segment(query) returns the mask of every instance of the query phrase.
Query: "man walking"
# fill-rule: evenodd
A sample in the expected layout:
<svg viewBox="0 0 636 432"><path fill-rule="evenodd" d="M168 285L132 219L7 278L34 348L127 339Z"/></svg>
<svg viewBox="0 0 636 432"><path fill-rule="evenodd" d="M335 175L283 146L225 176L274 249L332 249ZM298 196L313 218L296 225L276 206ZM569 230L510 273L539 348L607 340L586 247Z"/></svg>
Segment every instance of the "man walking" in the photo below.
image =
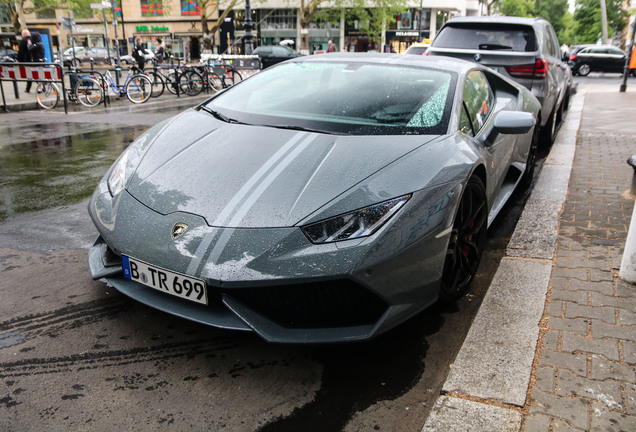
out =
<svg viewBox="0 0 636 432"><path fill-rule="evenodd" d="M29 29L23 29L21 33L22 38L19 44L17 58L17 62L31 62L32 60L31 50L29 50L29 45L31 41L31 35ZM26 87L26 92L29 93L32 85L32 81L28 81Z"/></svg>

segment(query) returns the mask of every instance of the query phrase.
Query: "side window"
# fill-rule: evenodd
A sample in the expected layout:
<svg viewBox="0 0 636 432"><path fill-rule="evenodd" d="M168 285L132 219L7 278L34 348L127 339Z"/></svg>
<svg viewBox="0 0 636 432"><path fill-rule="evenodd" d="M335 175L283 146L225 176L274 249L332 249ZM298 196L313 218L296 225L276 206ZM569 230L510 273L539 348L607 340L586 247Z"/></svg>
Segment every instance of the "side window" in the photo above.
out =
<svg viewBox="0 0 636 432"><path fill-rule="evenodd" d="M473 131L471 122L469 118L465 104L463 102L462 106L460 118L459 123L459 130L464 133L468 135L474 136L474 132Z"/></svg>
<svg viewBox="0 0 636 432"><path fill-rule="evenodd" d="M466 116L465 120L464 115L460 116L460 122L459 126L460 130L464 130L468 122L472 127L473 135L477 135L485 123L493 108L495 100L493 92L487 79L483 72L479 71L472 71L468 76L465 84L463 100L465 106Z"/></svg>

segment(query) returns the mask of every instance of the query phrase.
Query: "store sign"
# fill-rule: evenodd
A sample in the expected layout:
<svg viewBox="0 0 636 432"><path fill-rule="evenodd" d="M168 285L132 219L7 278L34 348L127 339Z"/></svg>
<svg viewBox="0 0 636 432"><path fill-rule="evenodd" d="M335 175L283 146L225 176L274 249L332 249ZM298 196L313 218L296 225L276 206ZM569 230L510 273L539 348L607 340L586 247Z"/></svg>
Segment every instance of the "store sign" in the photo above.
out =
<svg viewBox="0 0 636 432"><path fill-rule="evenodd" d="M419 33L416 31L396 31L396 36L401 37L419 37Z"/></svg>
<svg viewBox="0 0 636 432"><path fill-rule="evenodd" d="M139 25L137 26L136 27L136 31L139 32L146 32L150 31L157 32L168 32L169 28L166 26L151 26Z"/></svg>

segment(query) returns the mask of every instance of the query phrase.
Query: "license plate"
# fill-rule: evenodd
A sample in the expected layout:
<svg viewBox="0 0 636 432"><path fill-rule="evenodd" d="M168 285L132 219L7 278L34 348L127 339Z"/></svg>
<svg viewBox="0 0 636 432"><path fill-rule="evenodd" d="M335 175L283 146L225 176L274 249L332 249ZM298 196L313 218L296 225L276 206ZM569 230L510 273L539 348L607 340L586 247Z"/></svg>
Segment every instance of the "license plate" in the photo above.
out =
<svg viewBox="0 0 636 432"><path fill-rule="evenodd" d="M122 255L122 260L124 276L129 279L158 290L184 299L207 305L207 295L204 281L148 264L142 261Z"/></svg>

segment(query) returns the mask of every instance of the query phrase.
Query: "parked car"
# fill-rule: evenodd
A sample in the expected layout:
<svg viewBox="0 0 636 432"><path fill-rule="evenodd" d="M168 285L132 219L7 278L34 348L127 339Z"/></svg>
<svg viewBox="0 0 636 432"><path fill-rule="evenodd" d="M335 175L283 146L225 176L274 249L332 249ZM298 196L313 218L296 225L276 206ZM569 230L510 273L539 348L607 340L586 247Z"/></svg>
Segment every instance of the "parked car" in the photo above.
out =
<svg viewBox="0 0 636 432"><path fill-rule="evenodd" d="M583 45L577 47L571 51L568 59L569 65L574 73L582 76L586 76L591 72L612 72L623 73L627 57L626 53L622 50L616 47L609 45Z"/></svg>
<svg viewBox="0 0 636 432"><path fill-rule="evenodd" d="M543 18L529 18L485 16L487 17L460 17L449 20L440 30L428 50L430 56L442 55L471 60L490 67L528 88L541 103L541 141L549 146L555 137L556 125L560 120L564 110L568 108L572 86L572 73L567 63L563 61L557 36L551 24Z"/></svg>
<svg viewBox="0 0 636 432"><path fill-rule="evenodd" d="M87 208L100 235L89 251L89 267L93 279L103 279L124 294L159 310L208 325L255 332L271 342L312 343L370 339L405 321L439 299L452 303L466 292L475 275L486 243L487 228L517 186L528 185L533 175L540 103L527 89L487 67L457 59L408 55L333 53L296 58L255 75L187 111L148 130L126 149L100 182Z"/></svg>
<svg viewBox="0 0 636 432"><path fill-rule="evenodd" d="M111 48L109 58L109 53L105 47L75 47L74 49L75 53L73 55L73 48L69 48L63 52L63 64L66 66L71 65L75 67L80 67L83 65L89 65L92 58L94 63L95 64L110 64L116 56L116 50Z"/></svg>
<svg viewBox="0 0 636 432"><path fill-rule="evenodd" d="M425 55L430 45L429 43L424 43L418 42L420 43L413 43L405 52L405 54L416 55Z"/></svg>
<svg viewBox="0 0 636 432"><path fill-rule="evenodd" d="M5 58L7 57L13 59L13 61L17 61L17 57L18 53L17 51L10 48L1 48L0 51L0 57Z"/></svg>
<svg viewBox="0 0 636 432"><path fill-rule="evenodd" d="M144 56L145 62L146 64L150 64L155 57L155 55L153 51L149 49L144 49ZM132 54L128 54L126 55L121 57L121 62L124 64L136 64L136 60L133 58Z"/></svg>
<svg viewBox="0 0 636 432"><path fill-rule="evenodd" d="M286 60L287 60L301 56L301 54L288 46L272 45L270 46L260 46L254 49L253 54L259 56L263 69Z"/></svg>

